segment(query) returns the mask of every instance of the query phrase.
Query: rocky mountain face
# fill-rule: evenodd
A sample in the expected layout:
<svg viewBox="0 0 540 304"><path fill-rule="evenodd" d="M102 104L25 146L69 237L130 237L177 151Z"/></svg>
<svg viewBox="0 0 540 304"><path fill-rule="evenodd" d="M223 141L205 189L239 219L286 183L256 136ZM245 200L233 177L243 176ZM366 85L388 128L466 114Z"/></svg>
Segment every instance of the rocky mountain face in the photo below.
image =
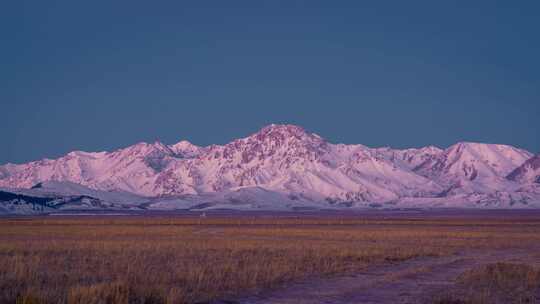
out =
<svg viewBox="0 0 540 304"><path fill-rule="evenodd" d="M508 174L507 178L510 180L521 183L535 183L540 184L540 153L528 160L520 166Z"/></svg>
<svg viewBox="0 0 540 304"><path fill-rule="evenodd" d="M351 207L382 206L507 207L540 205L539 187L524 187L524 183L538 183L540 160L527 151L509 146L477 143L458 143L444 150L432 146L416 149L371 148L361 145L332 144L319 136L294 125L271 125L250 136L222 145L199 147L184 140L174 145L140 143L117 151L93 153L76 151L54 160L46 159L19 165L9 164L0 167L0 188L30 188L39 183L51 181L73 183L94 191L119 192L146 198L154 202L188 198L192 201L203 200L209 201L222 200L239 202L272 201L301 205L315 203L327 206L347 206Z"/></svg>
<svg viewBox="0 0 540 304"><path fill-rule="evenodd" d="M464 179L471 181L504 178L508 173L522 164L533 155L529 152L509 146L503 145L472 143L465 142L456 144L452 146L414 168L414 171L429 178L437 179L442 182L451 182Z"/></svg>

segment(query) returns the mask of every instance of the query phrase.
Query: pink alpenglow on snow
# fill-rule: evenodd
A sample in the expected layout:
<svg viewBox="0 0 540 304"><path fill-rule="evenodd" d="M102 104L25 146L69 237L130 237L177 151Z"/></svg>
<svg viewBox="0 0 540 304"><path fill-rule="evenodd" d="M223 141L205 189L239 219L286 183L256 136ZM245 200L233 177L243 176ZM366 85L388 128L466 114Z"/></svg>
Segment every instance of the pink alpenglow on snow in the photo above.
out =
<svg viewBox="0 0 540 304"><path fill-rule="evenodd" d="M200 147L183 140L174 145L140 143L117 151L92 153L76 151L54 160L46 159L18 165L11 164L0 166L0 187L15 193L38 196L54 193L58 195L85 195L116 206L152 209L202 209L215 208L287 210L297 208L408 208L412 207L477 208L540 208L540 158L525 150L506 145L461 142L443 150L432 146L410 149L372 148L361 145L334 144L295 125L270 125L254 134L223 145Z"/></svg>

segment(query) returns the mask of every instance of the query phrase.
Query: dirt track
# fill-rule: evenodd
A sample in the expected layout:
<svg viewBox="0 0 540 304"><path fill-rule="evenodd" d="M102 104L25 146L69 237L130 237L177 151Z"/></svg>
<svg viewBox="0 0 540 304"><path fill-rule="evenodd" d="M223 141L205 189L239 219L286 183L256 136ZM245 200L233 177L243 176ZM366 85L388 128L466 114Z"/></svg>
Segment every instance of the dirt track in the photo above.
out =
<svg viewBox="0 0 540 304"><path fill-rule="evenodd" d="M466 251L453 256L434 258L419 258L399 263L370 267L364 272L353 275L323 279L307 280L303 282L290 284L284 287L226 303L259 304L354 304L380 304L429 303L429 299L436 293L452 287L455 279L458 275L469 269L486 264L501 261L508 261L534 263L540 263L540 257L535 249L508 249L488 252L476 251Z"/></svg>

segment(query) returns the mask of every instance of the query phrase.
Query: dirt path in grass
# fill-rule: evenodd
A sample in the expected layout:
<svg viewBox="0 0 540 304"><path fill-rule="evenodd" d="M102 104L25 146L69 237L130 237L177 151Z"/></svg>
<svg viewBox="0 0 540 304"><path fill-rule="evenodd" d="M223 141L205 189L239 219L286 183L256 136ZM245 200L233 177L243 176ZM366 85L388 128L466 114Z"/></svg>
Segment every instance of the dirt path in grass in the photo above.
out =
<svg viewBox="0 0 540 304"><path fill-rule="evenodd" d="M539 249L507 249L503 250L485 251L473 250L459 253L452 256L435 258L430 257L418 258L399 263L371 267L362 272L353 275L322 279L310 280L289 284L284 287L233 301L228 301L220 303L262 304L361 304L378 304L385 303L394 304L417 303L428 303L433 294L452 287L457 276L469 269L486 264L500 261L515 262L540 263L540 257L537 253Z"/></svg>

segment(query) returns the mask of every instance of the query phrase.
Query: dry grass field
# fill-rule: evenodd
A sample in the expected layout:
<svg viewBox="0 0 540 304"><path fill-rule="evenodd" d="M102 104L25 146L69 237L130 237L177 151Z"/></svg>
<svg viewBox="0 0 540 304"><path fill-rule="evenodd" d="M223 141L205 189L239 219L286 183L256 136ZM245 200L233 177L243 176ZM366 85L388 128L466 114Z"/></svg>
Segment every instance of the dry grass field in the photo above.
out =
<svg viewBox="0 0 540 304"><path fill-rule="evenodd" d="M525 264L517 263L512 263L498 262L475 268L465 272L458 278L455 287L439 297L435 303L438 304L487 304L491 303L512 304L529 304L538 303L538 299L540 287L540 268Z"/></svg>
<svg viewBox="0 0 540 304"><path fill-rule="evenodd" d="M203 303L218 299L229 299L311 276L328 276L357 271L371 265L401 262L415 257L430 256L446 256L463 249L487 250L525 247L540 241L540 217L481 218L433 217L420 218L402 217L393 218L352 216L304 217L277 217L212 215L206 218L172 216L78 217L0 218L0 303ZM530 272L531 279L523 284L537 280L537 273L529 269L500 266L490 271ZM483 274L479 272L463 275L462 282L479 281Z"/></svg>

